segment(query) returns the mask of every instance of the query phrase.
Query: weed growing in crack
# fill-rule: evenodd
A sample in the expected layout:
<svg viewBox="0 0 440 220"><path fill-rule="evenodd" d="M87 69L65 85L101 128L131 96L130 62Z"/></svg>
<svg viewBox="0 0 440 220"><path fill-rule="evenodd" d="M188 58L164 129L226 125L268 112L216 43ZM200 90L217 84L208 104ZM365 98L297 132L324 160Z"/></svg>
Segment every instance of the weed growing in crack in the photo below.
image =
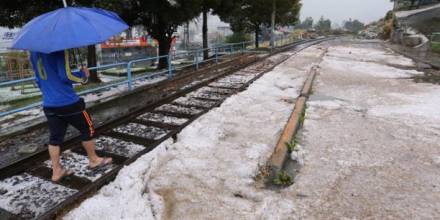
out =
<svg viewBox="0 0 440 220"><path fill-rule="evenodd" d="M303 127L305 119L306 109L305 107L304 109L301 113L299 120L299 127Z"/></svg>
<svg viewBox="0 0 440 220"><path fill-rule="evenodd" d="M299 150L298 145L299 142L295 136L294 140L293 138L290 143L288 142L285 143L287 148L288 148L289 152L299 151L297 150Z"/></svg>
<svg viewBox="0 0 440 220"><path fill-rule="evenodd" d="M256 181L259 181L264 179L270 175L270 167L267 165L258 165L258 171L259 171L256 176L253 177L255 178L252 178Z"/></svg>
<svg viewBox="0 0 440 220"><path fill-rule="evenodd" d="M293 183L292 177L285 171L283 170L278 172L276 178L274 180L274 184L281 186L285 186L290 185Z"/></svg>

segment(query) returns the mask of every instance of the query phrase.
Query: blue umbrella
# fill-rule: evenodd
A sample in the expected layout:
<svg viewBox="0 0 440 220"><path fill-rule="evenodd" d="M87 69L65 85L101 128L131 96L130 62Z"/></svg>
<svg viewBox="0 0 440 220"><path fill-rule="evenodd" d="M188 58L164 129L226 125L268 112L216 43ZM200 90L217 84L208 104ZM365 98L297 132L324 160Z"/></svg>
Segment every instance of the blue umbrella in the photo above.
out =
<svg viewBox="0 0 440 220"><path fill-rule="evenodd" d="M49 53L62 50L87 46L103 42L109 39L110 37L120 33L129 27L116 13L96 8L72 7L66 7L38 16L26 24L19 33L13 42L12 48L45 53Z"/></svg>

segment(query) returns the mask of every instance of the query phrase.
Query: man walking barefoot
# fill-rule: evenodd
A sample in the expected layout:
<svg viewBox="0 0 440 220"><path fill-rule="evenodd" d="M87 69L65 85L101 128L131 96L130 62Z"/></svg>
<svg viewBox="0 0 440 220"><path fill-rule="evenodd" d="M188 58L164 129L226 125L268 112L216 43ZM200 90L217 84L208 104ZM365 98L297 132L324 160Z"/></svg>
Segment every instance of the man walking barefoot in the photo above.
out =
<svg viewBox="0 0 440 220"><path fill-rule="evenodd" d="M69 63L69 52L66 50L47 54L36 52L31 52L31 61L35 74L36 81L42 93L43 99L43 109L49 126L50 134L50 139L48 148L52 164L52 181L59 182L62 178L74 174L69 170L63 168L60 162L60 146L63 142L66 131L69 124L81 132L82 143L88 155L89 163L89 169L96 169L108 165L112 163L112 158L106 158L98 157L95 151L95 130L90 116L85 109L85 102L76 94L72 84L81 82L89 76L89 70L83 67L79 72L72 72Z"/></svg>

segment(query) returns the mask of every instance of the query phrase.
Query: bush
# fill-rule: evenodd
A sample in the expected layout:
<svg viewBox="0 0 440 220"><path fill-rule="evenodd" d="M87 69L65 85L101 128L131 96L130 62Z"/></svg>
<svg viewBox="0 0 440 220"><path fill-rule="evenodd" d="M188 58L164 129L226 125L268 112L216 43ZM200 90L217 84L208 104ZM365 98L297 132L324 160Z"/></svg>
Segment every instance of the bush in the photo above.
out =
<svg viewBox="0 0 440 220"><path fill-rule="evenodd" d="M431 49L433 52L440 53L440 42L432 42L431 45Z"/></svg>
<svg viewBox="0 0 440 220"><path fill-rule="evenodd" d="M385 21L392 19L393 19L394 15L394 12L391 10L392 11L388 11L385 17Z"/></svg>
<svg viewBox="0 0 440 220"><path fill-rule="evenodd" d="M383 38L384 40L385 38L385 40L390 38L391 37L391 33L393 29L393 21L392 19L390 20L386 20L384 25L383 27L382 34L381 34Z"/></svg>
<svg viewBox="0 0 440 220"><path fill-rule="evenodd" d="M274 181L274 184L281 186L287 186L293 184L293 182L292 177L285 171L283 170L278 172L276 177Z"/></svg>
<svg viewBox="0 0 440 220"><path fill-rule="evenodd" d="M250 36L244 33L240 32L236 32L226 37L226 43L238 43L243 42L250 41Z"/></svg>

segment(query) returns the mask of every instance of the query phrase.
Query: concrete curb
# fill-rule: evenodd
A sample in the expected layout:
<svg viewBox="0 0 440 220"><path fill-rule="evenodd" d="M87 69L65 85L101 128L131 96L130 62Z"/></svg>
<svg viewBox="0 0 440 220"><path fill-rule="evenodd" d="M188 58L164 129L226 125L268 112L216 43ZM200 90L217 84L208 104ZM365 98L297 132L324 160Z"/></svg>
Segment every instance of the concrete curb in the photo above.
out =
<svg viewBox="0 0 440 220"><path fill-rule="evenodd" d="M313 66L310 72L310 74L304 84L302 90L300 94L300 97L305 97L308 99L312 91L313 83L316 77L317 73L318 71L319 73L319 67L317 66Z"/></svg>
<svg viewBox="0 0 440 220"><path fill-rule="evenodd" d="M312 90L313 83L319 70L319 66L315 66L311 68L309 75L304 84L300 94L295 103L293 112L291 114L276 145L275 149L270 158L268 164L269 170L270 168L269 180L276 178L277 174L282 170L285 163L288 157L289 153L286 143L290 143L297 133L300 127L302 113L304 112L306 107L306 103Z"/></svg>
<svg viewBox="0 0 440 220"><path fill-rule="evenodd" d="M440 70L440 65L427 61L429 60L424 60L407 52L402 51L389 45L385 43L381 43L384 47L389 49L401 55L419 63L425 64L430 66L434 69L436 70Z"/></svg>

